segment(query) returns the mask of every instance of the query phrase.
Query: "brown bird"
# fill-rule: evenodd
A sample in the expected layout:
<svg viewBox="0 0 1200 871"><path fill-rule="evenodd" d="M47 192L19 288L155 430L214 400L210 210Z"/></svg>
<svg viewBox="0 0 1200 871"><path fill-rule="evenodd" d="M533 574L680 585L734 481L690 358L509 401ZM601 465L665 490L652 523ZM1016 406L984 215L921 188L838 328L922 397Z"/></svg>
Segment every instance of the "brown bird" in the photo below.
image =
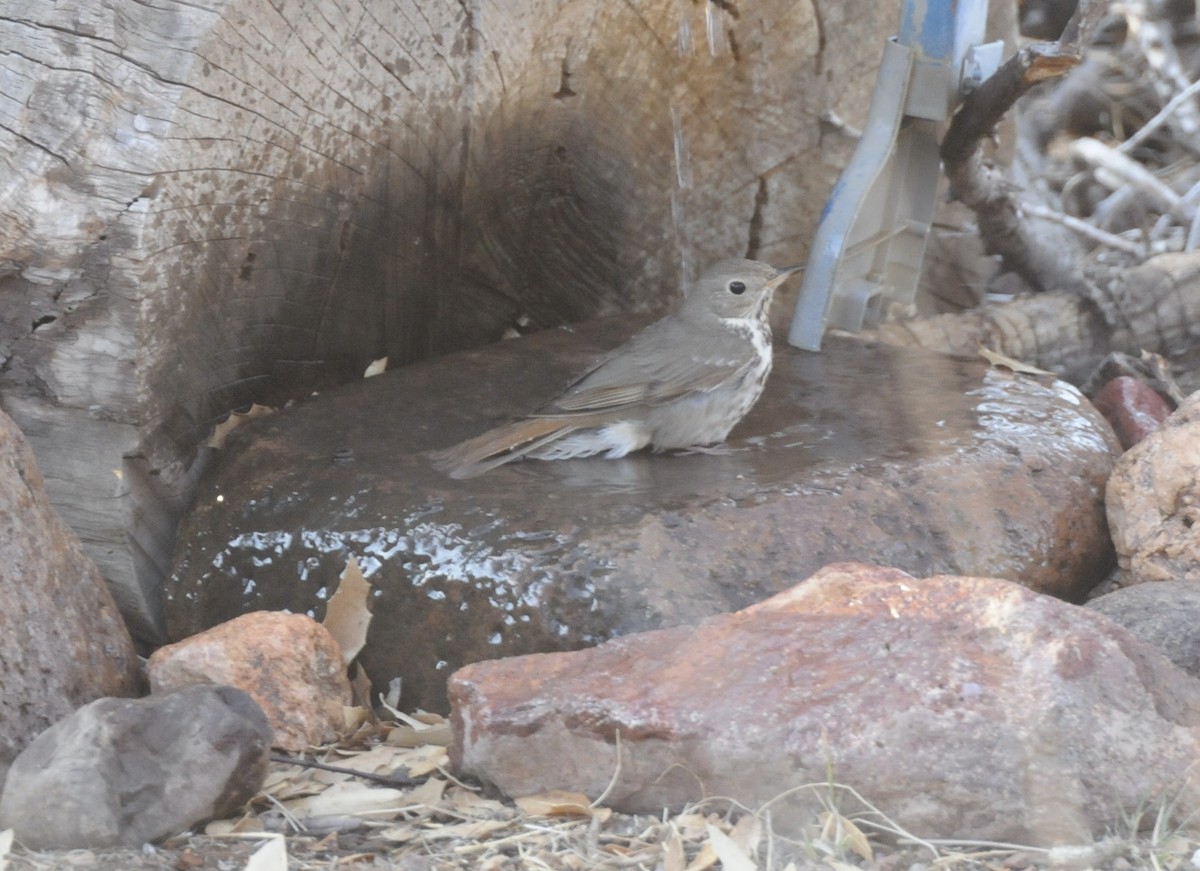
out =
<svg viewBox="0 0 1200 871"><path fill-rule="evenodd" d="M723 442L734 425L747 413L760 396L773 363L768 308L774 289L802 267L777 268L751 260L724 260L709 267L677 310L648 326L594 364L558 397L526 418L499 427L433 455L435 465L456 478L469 478L521 457L554 460L598 455L614 459L648 446L655 450L697 448Z"/></svg>

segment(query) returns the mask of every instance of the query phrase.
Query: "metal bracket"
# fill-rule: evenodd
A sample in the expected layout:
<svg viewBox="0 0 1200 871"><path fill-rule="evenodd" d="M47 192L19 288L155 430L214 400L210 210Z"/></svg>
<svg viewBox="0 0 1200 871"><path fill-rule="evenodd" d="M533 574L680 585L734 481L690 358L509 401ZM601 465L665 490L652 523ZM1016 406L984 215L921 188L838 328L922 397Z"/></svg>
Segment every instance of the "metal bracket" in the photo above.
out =
<svg viewBox="0 0 1200 871"><path fill-rule="evenodd" d="M904 0L899 34L887 42L862 138L827 202L815 237L789 334L790 343L804 349L818 351L827 325L856 332L867 322L876 322L886 300L910 304L915 296L935 204L940 167L937 123L948 118L963 94L995 72L1003 50L1002 43L982 45L988 0Z"/></svg>

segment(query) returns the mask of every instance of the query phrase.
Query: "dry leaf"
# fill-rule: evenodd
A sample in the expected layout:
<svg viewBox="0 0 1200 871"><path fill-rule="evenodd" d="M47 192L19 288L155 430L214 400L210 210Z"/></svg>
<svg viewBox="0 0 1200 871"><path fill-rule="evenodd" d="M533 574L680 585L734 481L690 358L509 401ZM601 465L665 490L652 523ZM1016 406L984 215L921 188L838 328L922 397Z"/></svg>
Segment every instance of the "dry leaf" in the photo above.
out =
<svg viewBox="0 0 1200 871"><path fill-rule="evenodd" d="M821 825L821 836L829 842L849 850L869 862L873 860L873 850L866 836L851 820L834 812L823 812L818 818Z"/></svg>
<svg viewBox="0 0 1200 871"><path fill-rule="evenodd" d="M439 778L430 778L423 783L411 790L408 795L409 804L420 805L432 808L441 804L448 782Z"/></svg>
<svg viewBox="0 0 1200 871"><path fill-rule="evenodd" d="M369 378L383 373L387 368L389 358L385 356L372 361L364 371L363 379Z"/></svg>
<svg viewBox="0 0 1200 871"><path fill-rule="evenodd" d="M370 720L371 712L367 707L360 705L355 706L343 706L342 710L343 716L343 727L342 731L343 735L355 732ZM360 674L365 674L361 668L356 670Z"/></svg>
<svg viewBox="0 0 1200 871"><path fill-rule="evenodd" d="M476 820L447 825L438 825L421 834L425 840L447 840L462 839L470 841L478 841L487 839L494 833L500 830L508 828L513 824L509 821L487 820Z"/></svg>
<svg viewBox="0 0 1200 871"><path fill-rule="evenodd" d="M451 743L453 735L448 721L435 726L428 726L420 730L406 724L394 728L389 731L386 739L387 743L402 747L412 748L424 745L435 745L445 747Z"/></svg>
<svg viewBox="0 0 1200 871"><path fill-rule="evenodd" d="M1018 374L1039 375L1045 375L1054 376L1054 373L1041 369L980 345L978 353L993 366L1007 368Z"/></svg>
<svg viewBox="0 0 1200 871"><path fill-rule="evenodd" d="M445 747L430 745L425 745L415 748L397 748L404 765L408 768L410 776L416 778L425 776L445 767L448 763L448 754Z"/></svg>
<svg viewBox="0 0 1200 871"><path fill-rule="evenodd" d="M611 810L606 808L593 808L587 796L583 794L561 790L552 790L516 799L515 804L526 813L539 816L600 817L602 822L611 815Z"/></svg>
<svg viewBox="0 0 1200 871"><path fill-rule="evenodd" d="M246 814L237 819L216 820L209 823L205 826L205 834L214 837L245 835L265 832L265 828L257 816L253 814Z"/></svg>
<svg viewBox="0 0 1200 871"><path fill-rule="evenodd" d="M703 871L716 865L719 860L716 852L711 841L706 841L691 862L687 867L686 871Z"/></svg>
<svg viewBox="0 0 1200 871"><path fill-rule="evenodd" d="M327 604L323 625L338 642L342 650L344 662L348 664L358 655L365 643L371 619L371 613L367 606L372 586L363 576L356 559L350 556L341 575L338 587Z"/></svg>
<svg viewBox="0 0 1200 871"><path fill-rule="evenodd" d="M401 824L389 827L377 832L373 833L372 837L378 837L395 844L401 844L412 840L422 834L422 830L415 825L410 823L401 823Z"/></svg>
<svg viewBox="0 0 1200 871"><path fill-rule="evenodd" d="M206 444L210 448L219 449L223 448L226 441L230 434L241 425L256 418L272 413L274 409L270 407L260 405L256 403L251 405L248 411L243 413L234 411L223 421L215 426L212 434Z"/></svg>
<svg viewBox="0 0 1200 871"><path fill-rule="evenodd" d="M374 819L385 819L388 812L397 812L407 805L407 793L397 789L384 787L372 787L352 780L334 784L319 794L283 803L286 809L301 820L324 816L344 816L369 815Z"/></svg>
<svg viewBox="0 0 1200 871"><path fill-rule="evenodd" d="M686 859L682 839L678 831L673 830L670 836L664 844L663 871L685 871Z"/></svg>
<svg viewBox="0 0 1200 871"><path fill-rule="evenodd" d="M729 833L730 839L742 849L749 857L756 854L763 835L763 828L761 820L754 815L748 814L741 817Z"/></svg>
<svg viewBox="0 0 1200 871"><path fill-rule="evenodd" d="M709 824L707 828L708 840L722 865L723 871L757 871L757 864L727 835L715 826Z"/></svg>
<svg viewBox="0 0 1200 871"><path fill-rule="evenodd" d="M283 836L277 834L269 836L269 839L252 854L245 867L245 871L288 871L288 860L286 846Z"/></svg>

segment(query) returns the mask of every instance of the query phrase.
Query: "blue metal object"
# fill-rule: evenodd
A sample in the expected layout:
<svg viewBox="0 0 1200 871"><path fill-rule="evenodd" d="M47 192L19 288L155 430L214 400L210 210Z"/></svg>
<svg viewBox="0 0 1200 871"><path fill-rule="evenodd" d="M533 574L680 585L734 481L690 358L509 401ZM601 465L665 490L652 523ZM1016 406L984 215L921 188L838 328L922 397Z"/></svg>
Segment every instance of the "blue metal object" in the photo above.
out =
<svg viewBox="0 0 1200 871"><path fill-rule="evenodd" d="M1001 43L982 45L988 0L904 0L899 34L887 42L864 131L856 151L833 190L818 227L789 334L792 345L818 351L827 325L853 331L878 319L885 302L911 303L915 295L935 204L940 168L936 123L948 119L963 92L993 73L1000 61Z"/></svg>

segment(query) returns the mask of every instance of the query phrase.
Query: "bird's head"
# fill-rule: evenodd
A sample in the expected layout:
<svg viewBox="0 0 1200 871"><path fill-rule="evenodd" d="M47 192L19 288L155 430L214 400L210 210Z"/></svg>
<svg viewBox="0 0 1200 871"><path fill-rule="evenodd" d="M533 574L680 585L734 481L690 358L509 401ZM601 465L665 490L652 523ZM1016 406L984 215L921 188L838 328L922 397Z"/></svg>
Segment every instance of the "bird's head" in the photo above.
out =
<svg viewBox="0 0 1200 871"><path fill-rule="evenodd" d="M779 269L759 261L734 259L720 261L709 266L701 275L683 303L685 309L712 314L722 318L752 318L760 316L768 306L774 290L790 276L804 267L794 266Z"/></svg>

